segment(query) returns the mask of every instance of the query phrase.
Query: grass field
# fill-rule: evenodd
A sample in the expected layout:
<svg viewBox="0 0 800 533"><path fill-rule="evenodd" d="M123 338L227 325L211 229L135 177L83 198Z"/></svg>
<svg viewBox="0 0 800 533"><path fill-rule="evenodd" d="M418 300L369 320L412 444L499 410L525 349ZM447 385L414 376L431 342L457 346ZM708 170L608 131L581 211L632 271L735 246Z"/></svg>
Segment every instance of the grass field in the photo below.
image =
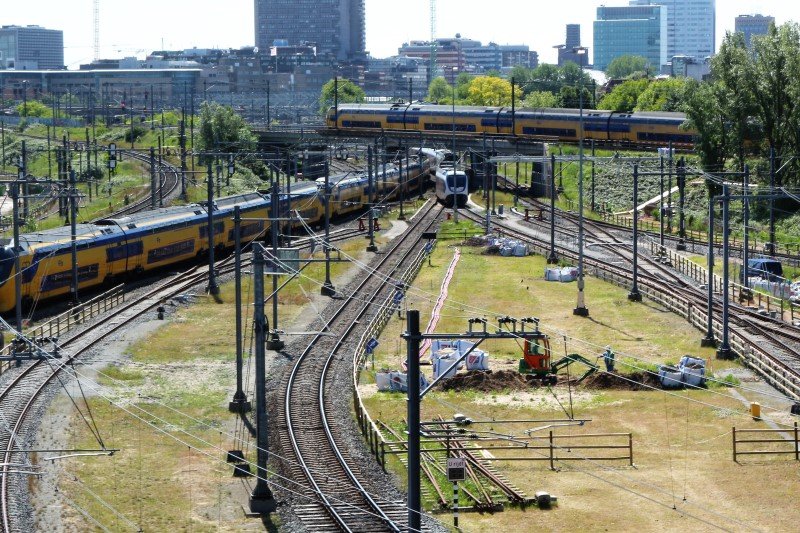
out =
<svg viewBox="0 0 800 533"><path fill-rule="evenodd" d="M131 345L129 362L105 368L99 380L103 385L103 398L90 399L91 409L108 446L122 449L112 457L80 459L70 463L62 477L60 490L113 530L126 530L126 522L90 495L85 487L102 496L112 507L147 531L239 531L262 523L244 519L241 506L247 504L247 490L231 476L232 468L224 464L224 454L213 448L241 449L227 434L243 435L241 426L226 409L235 389L234 288L232 282L221 286L220 303L202 295L188 308L177 310L173 318L148 337ZM304 277L290 283L280 294L280 318L288 323L302 312L312 312L307 305L310 295L319 294L319 280L324 278L324 263L314 263L303 271ZM77 447L96 447L97 443L85 425L76 418L70 430L70 443ZM75 511L67 509L66 520L84 530L90 526ZM342 246L343 252L357 256L364 248L364 243L358 239ZM332 263L332 277L335 284L347 270L346 263ZM243 283L244 302L252 301L251 276L245 276ZM252 321L252 308L248 306L244 312L248 326ZM129 414L133 413L164 431L160 432ZM249 336L245 342L245 358L253 347ZM164 433L200 449L195 452ZM255 451L247 445L248 458L255 461ZM252 376L252 362L248 358L247 375Z"/></svg>
<svg viewBox="0 0 800 533"><path fill-rule="evenodd" d="M551 511L509 509L500 514L461 514L460 526L467 531L531 531L710 530L716 528L701 520L735 530L755 527L776 531L791 529L800 513L788 511L799 471L791 455L772 460L735 463L731 460L731 428L767 428L749 417L744 406L721 385L711 385L707 391L678 392L610 390L559 386L550 391L432 392L422 403L422 420L440 416L450 420L456 411L477 420L496 420L491 429L499 433L521 435L522 430L545 424L504 424L501 420L564 418L571 400L577 418L593 419L585 426L557 430L558 434L629 433L633 435L635 469L618 462L561 462L551 472L547 461L496 461L496 466L529 495L543 489L559 497L559 505ZM493 322L497 316L538 316L545 330L554 335L554 352L577 352L593 360L607 343L622 355L621 372L663 363L675 363L684 353L707 359L718 377L724 380L732 364L714 360L713 350L699 348L701 333L671 314L650 303L628 303L627 291L589 278L586 283L587 303L591 313L590 319L574 318L575 284L548 283L542 280L543 258L504 258L481 255L478 250L465 247L449 289L449 297L436 333L465 331L467 317L482 316ZM443 276L455 250L440 245L408 294L408 307L419 308L424 328ZM372 416L402 431L406 410L405 394L377 393L367 371L361 387ZM397 369L406 349L399 337L406 325L395 317L382 335L375 366ZM514 369L522 351L518 345L508 341L486 341L480 348L490 353L492 369ZM496 451L495 457L535 457L542 452ZM755 508L749 504L751 493L763 494L769 503ZM407 472L395 457L389 463L403 480ZM789 414L778 413L775 419L789 423ZM422 367L430 379L430 367Z"/></svg>
<svg viewBox="0 0 800 533"><path fill-rule="evenodd" d="M635 469L618 462L563 461L551 472L546 461L502 461L526 452L495 451L496 466L529 496L544 489L560 499L553 511L508 509L498 514L462 514L461 525L464 531L660 531L728 529L792 530L800 518L800 512L793 503L800 471L790 457L732 463L730 446L731 428L766 428L746 415L744 406L721 385L693 392L633 391L556 386L553 390L431 392L422 403L422 420L462 413L476 420L495 420L492 431L517 435L536 425L507 424L501 420L564 418L571 402L575 417L592 419L586 426L558 429L562 434L632 433ZM127 518L149 530L233 531L255 526L241 517L240 505L246 502L246 492L219 460L221 456L214 446L229 450L234 445L224 433L240 430L226 410L233 386L233 290L230 284L222 286L221 305L201 296L191 307L177 310L172 320L130 348L131 361L107 369L105 395L132 411L146 409L142 416L175 437L186 439L185 431L206 440L199 453L159 433L99 397L89 402L109 446L123 449L112 458L79 458L71 461L59 489L114 529L126 529L126 522L88 494L82 484L101 494ZM717 377L724 378L735 363L715 361L712 350L698 348L702 333L653 303L629 303L626 290L590 278L586 283L588 320L573 316L575 284L548 283L542 280L543 258L506 258L483 255L480 249L465 247L457 239L441 242L407 294L404 306L420 310L424 328L457 245L463 253L449 288L449 298L436 332L465 332L468 318L485 317L492 325L498 316L536 316L552 338L554 353L579 353L592 360L609 344L618 354L621 372L677 361L685 353L709 360ZM289 327L292 317L315 312L308 307L308 295L319 291L322 265L316 264L304 271L307 278L289 285L280 295L282 327ZM373 417L401 429L407 402L402 394L377 393L369 370L360 386ZM376 354L376 367L398 368L405 355L404 322L395 316L383 333ZM480 347L489 353L494 370L516 368L521 348L511 341L488 341ZM70 429L72 446L97 446L87 428L76 421ZM71 510L66 519L82 530L89 525ZM442 229L454 234L471 231L465 222ZM360 240L345 246L346 253L357 254L366 244ZM395 457L389 464L403 481L406 471ZM333 264L334 281L348 270L344 264ZM788 415L770 413L778 422L788 422ZM565 456L578 457L580 452L563 450ZM190 415L190 420L170 409Z"/></svg>

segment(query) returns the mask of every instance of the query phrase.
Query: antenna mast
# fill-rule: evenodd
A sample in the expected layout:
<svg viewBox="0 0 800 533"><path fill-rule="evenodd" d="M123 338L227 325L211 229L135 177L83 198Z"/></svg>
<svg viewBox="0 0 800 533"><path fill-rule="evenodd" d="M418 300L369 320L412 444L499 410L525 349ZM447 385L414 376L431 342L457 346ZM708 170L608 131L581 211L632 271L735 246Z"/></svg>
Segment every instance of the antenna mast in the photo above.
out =
<svg viewBox="0 0 800 533"><path fill-rule="evenodd" d="M94 0L93 12L94 28L94 60L97 61L100 59L100 46L99 42L100 30L100 0Z"/></svg>
<svg viewBox="0 0 800 533"><path fill-rule="evenodd" d="M430 56L429 77L428 84L436 77L437 65L437 52L436 31L437 23L436 0L430 0Z"/></svg>

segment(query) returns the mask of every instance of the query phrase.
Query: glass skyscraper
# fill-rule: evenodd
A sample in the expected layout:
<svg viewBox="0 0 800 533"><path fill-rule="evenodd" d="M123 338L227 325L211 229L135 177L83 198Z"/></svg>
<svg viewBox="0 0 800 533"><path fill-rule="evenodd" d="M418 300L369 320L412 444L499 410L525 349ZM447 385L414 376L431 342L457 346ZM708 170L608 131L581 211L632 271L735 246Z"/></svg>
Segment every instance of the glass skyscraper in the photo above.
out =
<svg viewBox="0 0 800 533"><path fill-rule="evenodd" d="M745 42L749 49L752 45L752 36L765 35L769 32L770 25L775 23L774 17L770 16L763 16L759 14L757 15L740 15L735 18L735 31L744 33Z"/></svg>
<svg viewBox="0 0 800 533"><path fill-rule="evenodd" d="M304 42L317 43L317 56L328 57L341 61L362 57L365 53L366 44L365 23L365 0L255 0L255 24L256 46L265 51L277 42L292 45L296 45Z"/></svg>
<svg viewBox="0 0 800 533"><path fill-rule="evenodd" d="M630 6L657 5L665 7L667 11L667 55L668 59L678 55L690 56L701 60L715 54L715 0L630 0Z"/></svg>
<svg viewBox="0 0 800 533"><path fill-rule="evenodd" d="M667 21L666 10L660 6L650 5L646 6L611 7L602 6L597 8L597 19L594 23L594 69L605 70L613 59L625 55L633 55L645 57L656 71L667 61L667 43L665 37L667 33Z"/></svg>

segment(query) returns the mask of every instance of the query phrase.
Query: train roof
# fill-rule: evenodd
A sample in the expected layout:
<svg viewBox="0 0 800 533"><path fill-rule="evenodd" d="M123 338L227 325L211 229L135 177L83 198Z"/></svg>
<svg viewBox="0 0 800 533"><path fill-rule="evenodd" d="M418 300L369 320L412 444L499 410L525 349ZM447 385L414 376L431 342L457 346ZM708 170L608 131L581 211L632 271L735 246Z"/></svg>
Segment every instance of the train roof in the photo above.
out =
<svg viewBox="0 0 800 533"><path fill-rule="evenodd" d="M58 244L62 244L71 242L71 226L60 227L23 234L20 235L19 247L24 251L29 251ZM103 234L103 229L93 224L76 224L76 239L79 243L84 240L96 237ZM13 239L3 239L0 243L7 246L13 243Z"/></svg>
<svg viewBox="0 0 800 533"><path fill-rule="evenodd" d="M496 114L501 111L510 114L511 106L472 106L456 105L455 107L447 105L440 105L416 102L411 104L343 104L339 105L339 111L375 112L406 111L411 114L415 112L441 114L452 114L454 110L456 114L473 114L477 115L490 114ZM609 110L589 109L583 109L584 117L599 117L608 118L609 116L620 117L685 120L685 114L676 112L613 112ZM531 114L546 116L569 116L580 117L581 109L567 108L534 108L518 107L515 112L520 115Z"/></svg>

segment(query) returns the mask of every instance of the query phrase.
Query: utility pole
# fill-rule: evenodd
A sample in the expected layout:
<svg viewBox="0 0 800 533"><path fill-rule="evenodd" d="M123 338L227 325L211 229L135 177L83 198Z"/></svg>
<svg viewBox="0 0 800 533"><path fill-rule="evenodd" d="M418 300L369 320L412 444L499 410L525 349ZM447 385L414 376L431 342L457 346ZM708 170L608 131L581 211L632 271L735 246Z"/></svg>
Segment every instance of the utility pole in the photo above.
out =
<svg viewBox="0 0 800 533"><path fill-rule="evenodd" d="M256 418L257 464L256 485L250 497L249 506L251 512L262 514L273 513L277 508L277 503L267 483L268 439L268 415L266 403L266 355L265 346L268 328L264 311L264 283L265 249L261 243L253 242L254 285L254 316L255 360ZM209 181L212 177L210 161L208 167Z"/></svg>
<svg viewBox="0 0 800 533"><path fill-rule="evenodd" d="M375 244L374 233L374 222L375 182L376 180L373 171L373 153L372 146L368 144L368 162L367 166L368 170L368 187L369 205L368 228L369 244L367 247L367 251L372 252L376 252L378 249Z"/></svg>
<svg viewBox="0 0 800 533"><path fill-rule="evenodd" d="M242 367L243 363L242 326L241 248L241 209L237 204L234 208L235 271L235 304L236 312L235 321L236 337L235 341L236 347L236 391L231 402L229 404L229 411L236 413L243 413L251 411L251 406L243 389Z"/></svg>
<svg viewBox="0 0 800 533"><path fill-rule="evenodd" d="M714 254L714 203L713 186L709 180L708 185L709 211L708 214L709 221L708 228L708 233L707 268L708 272L707 295L708 300L707 305L707 322L706 335L701 341L701 347L716 347L716 341L713 326L713 314L714 292L714 265L715 261Z"/></svg>
<svg viewBox="0 0 800 533"><path fill-rule="evenodd" d="M398 180L400 187L400 211L397 219L402 221L406 219L404 212L405 194L405 190L409 182L409 153L407 145L405 148L405 182L403 179L403 166L402 162L400 163Z"/></svg>
<svg viewBox="0 0 800 533"><path fill-rule="evenodd" d="M325 274L326 278L321 290L322 295L331 297L335 295L335 289L331 281L330 270L330 194L331 196L329 166L328 162L326 159L324 171L325 173L324 196L325 218L325 238L324 242L325 262Z"/></svg>
<svg viewBox="0 0 800 533"><path fill-rule="evenodd" d="M660 185L659 208L659 255L663 256L665 252L664 220L664 217L666 213L664 206L664 158L662 154L660 157Z"/></svg>
<svg viewBox="0 0 800 533"><path fill-rule="evenodd" d="M769 241L767 251L774 258L776 250L775 247L775 210L774 205L775 201L774 198L770 198L769 203ZM776 177L775 158L775 151L772 146L770 149L770 189L772 195L774 193Z"/></svg>
<svg viewBox="0 0 800 533"><path fill-rule="evenodd" d="M407 346L407 387L408 453L408 521L410 531L421 531L421 524L420 463L420 366L419 358L420 344L420 316L418 310L407 310L407 322L408 328L406 336Z"/></svg>
<svg viewBox="0 0 800 533"><path fill-rule="evenodd" d="M550 189L550 251L547 260L547 264L558 264L558 257L555 248L555 225L556 215L555 204L557 192L555 174L556 165L555 154L551 154L551 170L550 174L551 178Z"/></svg>
<svg viewBox="0 0 800 533"><path fill-rule="evenodd" d="M156 178L156 170L155 149L154 147L150 147L149 155L150 159L150 170L151 192L151 209L155 210L157 206L156 193L157 195Z"/></svg>
<svg viewBox="0 0 800 533"><path fill-rule="evenodd" d="M273 182L271 200L271 223L272 259L273 266L272 281L272 295L271 295L273 314L273 319L270 338L267 342L267 348L276 351L283 349L285 343L279 338L278 327L278 297L279 259L278 240L280 211L279 206L279 184L277 180Z"/></svg>
<svg viewBox="0 0 800 533"><path fill-rule="evenodd" d="M79 283L77 257L77 230L76 226L77 210L77 199L76 178L74 168L70 172L70 188L69 192L70 208L71 244L71 272L72 270L70 291L71 293L71 304L73 307L79 305L78 289Z"/></svg>
<svg viewBox="0 0 800 533"><path fill-rule="evenodd" d="M163 181L162 158L162 140L160 135L158 141L158 151L157 174L157 179L159 195L159 207L164 208L163 187Z"/></svg>
<svg viewBox="0 0 800 533"><path fill-rule="evenodd" d="M22 282L20 260L19 213L19 199L20 185L26 178L24 166L20 165L17 181L13 184L12 191L12 215L13 219L12 223L14 244L13 248L14 252L14 262L15 272L14 279L15 301L15 324L17 331L22 332L22 326L21 286Z"/></svg>
<svg viewBox="0 0 800 533"><path fill-rule="evenodd" d="M685 216L685 193L686 177L685 160L682 156L678 164L677 173L677 179L679 190L679 241L676 247L677 251L686 251L686 246L685 239L686 235Z"/></svg>
<svg viewBox="0 0 800 533"><path fill-rule="evenodd" d="M596 154L595 145L595 139L591 139L591 152L592 156L591 171L591 211L595 212L596 208L595 195L595 187L596 171L595 158Z"/></svg>
<svg viewBox="0 0 800 533"><path fill-rule="evenodd" d="M633 176L633 283L631 292L628 295L628 300L634 302L642 302L642 296L638 288L638 180L639 176L638 165L634 165Z"/></svg>
<svg viewBox="0 0 800 533"><path fill-rule="evenodd" d="M723 334L721 344L716 353L716 357L720 359L731 359L733 354L729 344L729 254L730 221L729 216L729 209L730 199L729 188L726 184L723 188L723 295L722 315L723 329Z"/></svg>
<svg viewBox="0 0 800 533"><path fill-rule="evenodd" d="M183 119L180 124L180 135L179 139L181 152L180 156L181 164L181 197L183 200L187 200L186 178L187 167L186 158L186 139L185 122Z"/></svg>
<svg viewBox="0 0 800 533"><path fill-rule="evenodd" d="M26 141L22 139L21 144L21 152L22 168L25 173L24 175L23 188L23 212L22 216L23 220L27 222L29 215L29 204L28 200L29 190L27 182L27 158Z"/></svg>
<svg viewBox="0 0 800 533"><path fill-rule="evenodd" d="M207 226L208 240L209 274L208 293L216 297L219 293L219 288L216 282L215 264L213 210L214 212L213 177L212 164L209 157L207 164Z"/></svg>
<svg viewBox="0 0 800 533"><path fill-rule="evenodd" d="M749 288L748 273L749 251L749 193L749 166L745 165L743 170L743 251L742 284L745 288Z"/></svg>

